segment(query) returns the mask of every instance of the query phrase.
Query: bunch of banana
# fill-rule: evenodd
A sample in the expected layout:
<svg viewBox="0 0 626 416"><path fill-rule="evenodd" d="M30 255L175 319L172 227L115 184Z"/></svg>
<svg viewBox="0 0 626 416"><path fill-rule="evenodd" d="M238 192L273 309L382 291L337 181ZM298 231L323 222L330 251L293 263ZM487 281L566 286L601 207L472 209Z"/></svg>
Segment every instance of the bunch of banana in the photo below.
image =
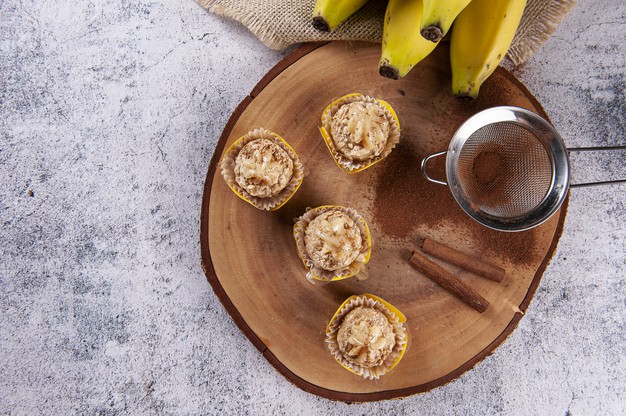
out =
<svg viewBox="0 0 626 416"><path fill-rule="evenodd" d="M424 39L420 33L419 23L422 18L423 0L389 0L385 14L382 44L382 52L379 64L379 73L383 76L394 79L403 77L418 63L434 50L437 44Z"/></svg>
<svg viewBox="0 0 626 416"><path fill-rule="evenodd" d="M314 9L312 23L315 28L324 32L331 32L344 21L362 7L369 0L317 0Z"/></svg>
<svg viewBox="0 0 626 416"><path fill-rule="evenodd" d="M463 10L455 20L451 38L450 55L452 74L452 89L455 96L477 97L481 85L495 70L508 51L522 16L527 0L472 0L470 4Z"/></svg>
<svg viewBox="0 0 626 416"><path fill-rule="evenodd" d="M455 19L459 14L470 2L470 0L423 0L424 5L422 17L420 23L420 29L423 37L433 42L437 42L443 38L447 33Z"/></svg>
<svg viewBox="0 0 626 416"><path fill-rule="evenodd" d="M480 86L495 70L507 52L521 19L527 0L388 0L384 22L381 57L379 63L379 72L382 76L394 79L402 78L417 64L432 52L438 43L450 29L453 23L450 50L450 56L452 71L452 88L455 96L477 97ZM313 16L313 26L320 30L331 31L362 7L369 0L316 0Z"/></svg>

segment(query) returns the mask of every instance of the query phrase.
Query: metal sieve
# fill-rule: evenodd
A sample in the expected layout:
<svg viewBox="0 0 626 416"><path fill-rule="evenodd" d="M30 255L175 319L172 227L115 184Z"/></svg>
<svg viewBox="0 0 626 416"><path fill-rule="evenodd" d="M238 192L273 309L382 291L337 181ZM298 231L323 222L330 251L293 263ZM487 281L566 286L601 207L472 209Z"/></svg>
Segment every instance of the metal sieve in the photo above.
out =
<svg viewBox="0 0 626 416"><path fill-rule="evenodd" d="M449 186L450 190L460 207L473 219L490 228L502 231L523 231L541 224L557 211L567 195L569 187L586 186L626 181L621 180L575 184L570 184L570 167L568 151L622 149L626 146L567 149L561 137L549 122L533 112L520 108L507 106L491 108L480 112L470 118L459 127L452 138L448 150L429 155L423 159L421 165L422 173L428 181ZM446 182L430 177L426 171L429 160L446 154Z"/></svg>

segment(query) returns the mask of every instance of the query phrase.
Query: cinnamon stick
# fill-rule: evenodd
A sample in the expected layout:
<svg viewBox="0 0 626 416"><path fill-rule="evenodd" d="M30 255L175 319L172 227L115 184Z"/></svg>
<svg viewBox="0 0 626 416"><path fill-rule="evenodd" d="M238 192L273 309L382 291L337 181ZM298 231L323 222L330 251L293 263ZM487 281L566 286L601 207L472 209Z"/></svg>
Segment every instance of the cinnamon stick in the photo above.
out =
<svg viewBox="0 0 626 416"><path fill-rule="evenodd" d="M421 249L426 253L450 263L487 278L496 282L501 282L506 274L505 270L500 267L481 259L459 251L448 246L430 239L425 238Z"/></svg>
<svg viewBox="0 0 626 416"><path fill-rule="evenodd" d="M418 251L413 251L409 260L410 263L413 267L426 275L453 294L461 300L481 313L485 311L490 303L464 283L455 277L448 271L432 261Z"/></svg>

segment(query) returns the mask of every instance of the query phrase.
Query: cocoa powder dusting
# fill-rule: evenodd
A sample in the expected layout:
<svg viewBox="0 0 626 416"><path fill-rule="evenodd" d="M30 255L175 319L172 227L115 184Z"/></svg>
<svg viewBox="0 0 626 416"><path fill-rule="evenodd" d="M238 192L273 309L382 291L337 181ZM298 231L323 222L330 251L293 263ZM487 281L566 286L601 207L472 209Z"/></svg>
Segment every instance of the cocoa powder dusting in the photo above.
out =
<svg viewBox="0 0 626 416"><path fill-rule="evenodd" d="M458 206L448 187L428 182L421 173L420 163L425 154L419 154L415 147L405 138L379 167L381 171L372 186L375 191L373 210L373 223L384 236L396 240L406 240L408 244L420 236L414 234L417 227L434 228L443 223L454 224L459 233L467 233L469 238L484 252L505 257L515 264L527 264L535 260L534 246L536 229L522 232L509 233L492 230L474 221ZM431 159L428 166L429 176L445 181L445 157Z"/></svg>
<svg viewBox="0 0 626 416"><path fill-rule="evenodd" d="M420 224L434 226L445 219L442 215L441 208L450 213L463 214L446 187L430 183L423 177L420 167L422 156L417 153L412 145L407 141L401 141L384 162L384 166L375 185L374 221L387 236L394 238L402 239L411 235L414 228ZM445 166L442 158L434 159L429 165L429 172L434 178L445 179Z"/></svg>
<svg viewBox="0 0 626 416"><path fill-rule="evenodd" d="M507 168L503 155L505 150L500 146L490 144L483 147L490 150L482 151L475 157L471 166L471 175L473 180L466 180L464 184L466 193L469 200L476 206L472 209L481 209L494 215L498 215L504 207L509 207L514 203L512 199L509 191L515 184L516 179ZM459 169L461 172L461 167L459 164Z"/></svg>
<svg viewBox="0 0 626 416"><path fill-rule="evenodd" d="M482 152L474 159L473 168L474 176L479 183L485 185L489 184L499 177L501 175L503 166L503 160L501 154L497 152Z"/></svg>

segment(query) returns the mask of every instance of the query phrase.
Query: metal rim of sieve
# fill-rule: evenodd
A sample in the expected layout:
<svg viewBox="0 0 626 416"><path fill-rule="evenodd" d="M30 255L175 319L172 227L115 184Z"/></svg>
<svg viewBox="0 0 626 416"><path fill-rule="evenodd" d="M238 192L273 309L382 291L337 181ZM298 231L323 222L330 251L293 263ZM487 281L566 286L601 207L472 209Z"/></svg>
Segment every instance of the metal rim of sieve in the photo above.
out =
<svg viewBox="0 0 626 416"><path fill-rule="evenodd" d="M569 188L570 174L570 167L567 149L561 137L551 124L540 116L523 108L508 106L488 108L471 117L460 126L452 137L448 150L429 155L423 159L421 164L422 172L427 180L437 184L448 185L453 196L461 208L472 218L483 225L495 230L511 232L528 230L541 224L549 219L559 208L566 196ZM498 123L508 123L523 127L528 131L543 145L550 160L552 177L547 191L542 200L533 208L523 214L505 218L488 213L478 208L474 200L472 202L461 185L457 170L460 155L466 142L480 129ZM446 182L431 178L426 171L427 164L430 158L446 155Z"/></svg>

